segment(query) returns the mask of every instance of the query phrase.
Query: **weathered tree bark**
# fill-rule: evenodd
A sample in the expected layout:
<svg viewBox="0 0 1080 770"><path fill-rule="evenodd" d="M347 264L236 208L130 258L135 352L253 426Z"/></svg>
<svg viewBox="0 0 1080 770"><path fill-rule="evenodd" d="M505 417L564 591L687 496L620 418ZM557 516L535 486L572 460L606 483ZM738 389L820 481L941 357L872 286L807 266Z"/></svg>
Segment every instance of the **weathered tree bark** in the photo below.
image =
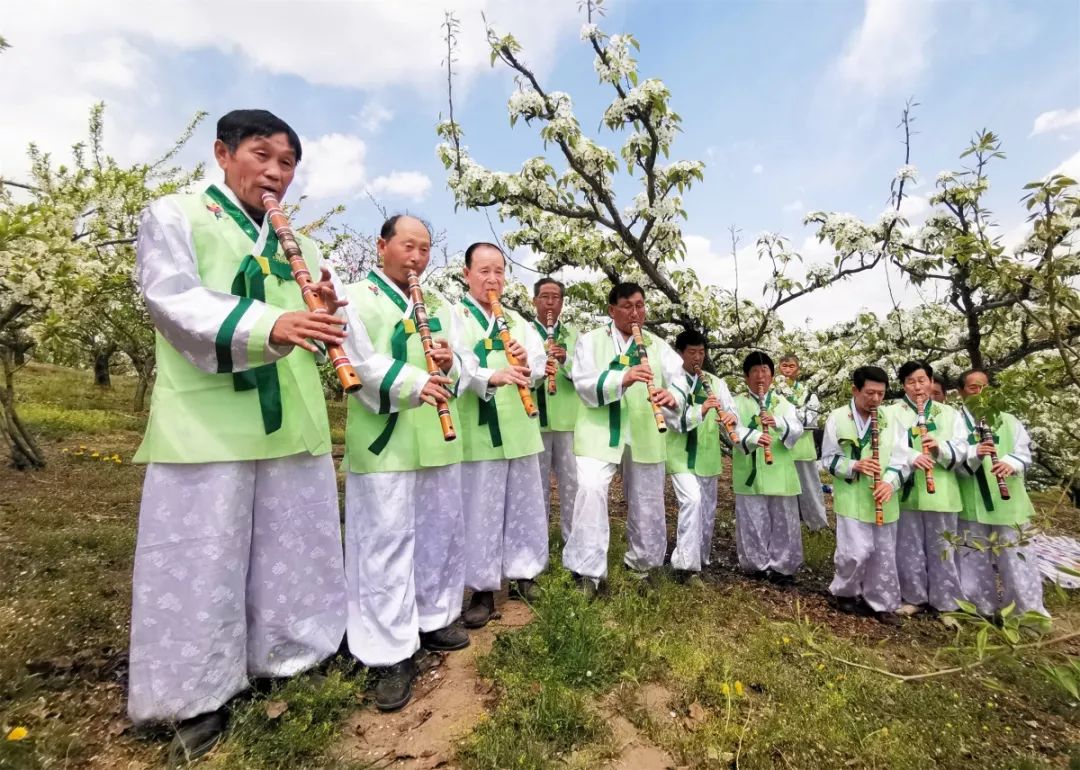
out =
<svg viewBox="0 0 1080 770"><path fill-rule="evenodd" d="M115 354L116 348L115 344L104 347L95 348L93 352L94 358L93 368L94 374L95 384L101 387L111 387L111 377L110 370L111 358Z"/></svg>
<svg viewBox="0 0 1080 770"><path fill-rule="evenodd" d="M14 373L17 368L17 353L25 353L24 349L13 350L5 347L0 349L0 357L3 367L3 385L0 389L0 429L8 446L12 465L19 470L37 470L45 467L44 455L19 417L15 408L14 387Z"/></svg>
<svg viewBox="0 0 1080 770"><path fill-rule="evenodd" d="M148 359L140 361L132 359L138 377L138 381L133 400L133 411L137 413L145 411L146 407L145 403L156 364L156 360L152 355Z"/></svg>

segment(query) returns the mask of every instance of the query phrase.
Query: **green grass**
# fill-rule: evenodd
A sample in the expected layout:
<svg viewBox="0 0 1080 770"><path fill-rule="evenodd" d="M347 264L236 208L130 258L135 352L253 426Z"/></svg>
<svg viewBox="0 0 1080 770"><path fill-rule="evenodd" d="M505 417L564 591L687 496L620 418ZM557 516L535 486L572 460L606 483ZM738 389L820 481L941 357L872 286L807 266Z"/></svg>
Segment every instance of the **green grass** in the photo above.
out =
<svg viewBox="0 0 1080 770"><path fill-rule="evenodd" d="M834 659L902 672L927 671L951 662L952 633L932 620L909 621L898 631L833 613L820 595L832 573L833 534L825 531L805 538L806 570L797 591L784 591L743 579L734 573L730 489L721 492L715 565L698 591L665 579L653 593L641 597L621 565L625 503L615 494L609 597L588 604L574 591L555 550L533 623L502 634L478 666L495 685L497 704L461 744L457 760L465 768L591 768L603 765L620 750L611 719L618 713L671 756L674 766L768 768L1031 768L1080 766L1080 712L1026 660L1001 660L969 674L903 684ZM23 417L43 436L48 468L31 474L0 467L0 737L17 724L30 730L23 742L0 741L0 769L159 767L167 734L129 730L124 722L124 689L132 556L143 471L130 463L144 418L129 412L135 381L117 376L110 391L94 387L90 373L33 365L17 375ZM337 757L343 718L356 708L364 686L358 671L344 662L331 665L324 681L304 675L237 704L229 737L204 768L358 768ZM1040 525L1053 531L1080 532L1080 514L1053 490L1034 494ZM1046 600L1059 632L1080 624L1080 595L1047 588ZM334 402L328 407L336 439L342 438L346 405ZM289 710L274 719L266 711L270 701L285 701Z"/></svg>
<svg viewBox="0 0 1080 770"><path fill-rule="evenodd" d="M266 770L313 770L325 768L336 761L328 755L339 733L341 720L358 706L364 683L364 675L352 664L337 663L330 668L324 677L301 676L276 684L269 693L253 698L232 710L230 731L224 743L203 767L216 770L246 770L250 768L262 768ZM268 704L288 704L285 713L276 716L268 710ZM341 763L332 766L343 769L349 765Z"/></svg>

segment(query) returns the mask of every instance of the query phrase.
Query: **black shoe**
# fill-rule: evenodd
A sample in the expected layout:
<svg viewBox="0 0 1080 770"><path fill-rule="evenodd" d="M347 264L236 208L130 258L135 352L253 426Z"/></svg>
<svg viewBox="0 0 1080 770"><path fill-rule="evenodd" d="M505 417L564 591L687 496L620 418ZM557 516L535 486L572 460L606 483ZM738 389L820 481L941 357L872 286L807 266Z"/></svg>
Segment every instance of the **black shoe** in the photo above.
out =
<svg viewBox="0 0 1080 770"><path fill-rule="evenodd" d="M769 570L754 570L744 571L743 574L751 579L760 580L768 580L769 574Z"/></svg>
<svg viewBox="0 0 1080 770"><path fill-rule="evenodd" d="M572 574L573 580L578 590L589 600L595 599L599 591L599 582L597 579L573 573Z"/></svg>
<svg viewBox="0 0 1080 770"><path fill-rule="evenodd" d="M643 596L647 596L659 587L661 583L661 578L659 569L651 569L646 571L629 570L628 573L631 578L636 584L636 589L639 595Z"/></svg>
<svg viewBox="0 0 1080 770"><path fill-rule="evenodd" d="M540 591L535 581L531 579L518 579L511 584L508 593L509 598L525 601L526 603L533 604L539 599Z"/></svg>
<svg viewBox="0 0 1080 770"><path fill-rule="evenodd" d="M704 584L699 572L695 571L674 569L672 574L675 582L689 587L696 588L702 587Z"/></svg>
<svg viewBox="0 0 1080 770"><path fill-rule="evenodd" d="M835 606L837 610L848 614L859 615L863 614L861 605L858 599L854 597L848 597L840 596L835 598Z"/></svg>
<svg viewBox="0 0 1080 770"><path fill-rule="evenodd" d="M386 712L396 711L404 707L411 699L413 681L416 675L416 665L410 658L388 666L371 670L379 678L374 690L374 699L376 707L381 711Z"/></svg>
<svg viewBox="0 0 1080 770"><path fill-rule="evenodd" d="M789 575L772 570L767 570L766 580L773 584L782 587L786 587L793 586L796 581L794 575Z"/></svg>
<svg viewBox="0 0 1080 770"><path fill-rule="evenodd" d="M893 612L877 611L874 614L874 618L881 624L893 627L898 627L902 625L902 621L900 616Z"/></svg>
<svg viewBox="0 0 1080 770"><path fill-rule="evenodd" d="M168 749L167 767L180 767L207 754L221 740L227 725L227 716L224 708L216 711L200 715L184 721L178 727Z"/></svg>
<svg viewBox="0 0 1080 770"><path fill-rule="evenodd" d="M470 630L483 627L490 621L494 612L494 594L490 591L475 591L472 595L469 606L462 615L463 625Z"/></svg>
<svg viewBox="0 0 1080 770"><path fill-rule="evenodd" d="M429 632L423 632L419 634L421 646L429 651L446 652L459 650L469 646L470 640L466 632L455 625L451 625Z"/></svg>

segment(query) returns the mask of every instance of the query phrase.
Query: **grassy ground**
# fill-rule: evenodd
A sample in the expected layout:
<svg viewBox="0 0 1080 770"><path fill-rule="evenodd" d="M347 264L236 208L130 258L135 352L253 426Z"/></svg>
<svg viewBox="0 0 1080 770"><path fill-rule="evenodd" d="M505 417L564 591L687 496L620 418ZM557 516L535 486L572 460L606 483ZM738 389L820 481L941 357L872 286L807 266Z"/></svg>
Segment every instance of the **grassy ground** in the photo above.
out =
<svg viewBox="0 0 1080 770"><path fill-rule="evenodd" d="M831 533L807 536L807 567L796 589L783 590L745 580L735 572L730 495L721 500L714 563L699 590L665 581L650 595L640 597L621 568L621 526L614 528L610 597L588 605L572 590L564 573L551 570L533 624L502 636L480 667L497 684L498 704L459 748L458 761L468 768L599 767L619 754L610 719L622 715L648 740L667 751L676 765L699 768L744 767L1080 767L1080 709L1041 675L1032 660L995 662L968 673L905 684L849 663L909 673L949 664L953 634L936 621L915 618L897 630L833 613L824 602L833 545ZM0 468L0 736L19 726L28 731L21 741L0 740L0 768L131 768L160 766L164 733L133 730L123 717L131 562L142 470L130 463L144 420L128 412L134 383L119 378L112 390L98 390L86 372L34 366L20 375L22 413L42 437L50 466L31 475ZM363 673L339 659L320 678L302 677L278 689L252 696L237 707L232 736L207 766L225 768L342 768L328 754L342 718L363 697ZM1080 514L1051 493L1036 498L1043 524L1057 531L1080 532ZM1056 633L1080 626L1080 597L1047 592ZM626 506L616 490L612 513L621 518ZM344 409L333 403L332 419L340 431Z"/></svg>

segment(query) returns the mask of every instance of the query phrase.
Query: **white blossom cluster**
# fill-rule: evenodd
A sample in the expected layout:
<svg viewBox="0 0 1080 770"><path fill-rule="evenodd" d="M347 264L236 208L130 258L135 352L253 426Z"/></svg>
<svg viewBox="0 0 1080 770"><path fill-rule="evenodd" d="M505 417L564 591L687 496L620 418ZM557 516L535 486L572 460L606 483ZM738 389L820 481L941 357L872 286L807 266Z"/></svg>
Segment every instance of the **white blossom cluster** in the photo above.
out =
<svg viewBox="0 0 1080 770"><path fill-rule="evenodd" d="M594 68L601 82L618 83L632 74L636 75L637 63L629 51L633 40L632 36L615 34L609 38L607 46L603 49L604 55L597 54L594 61Z"/></svg>

